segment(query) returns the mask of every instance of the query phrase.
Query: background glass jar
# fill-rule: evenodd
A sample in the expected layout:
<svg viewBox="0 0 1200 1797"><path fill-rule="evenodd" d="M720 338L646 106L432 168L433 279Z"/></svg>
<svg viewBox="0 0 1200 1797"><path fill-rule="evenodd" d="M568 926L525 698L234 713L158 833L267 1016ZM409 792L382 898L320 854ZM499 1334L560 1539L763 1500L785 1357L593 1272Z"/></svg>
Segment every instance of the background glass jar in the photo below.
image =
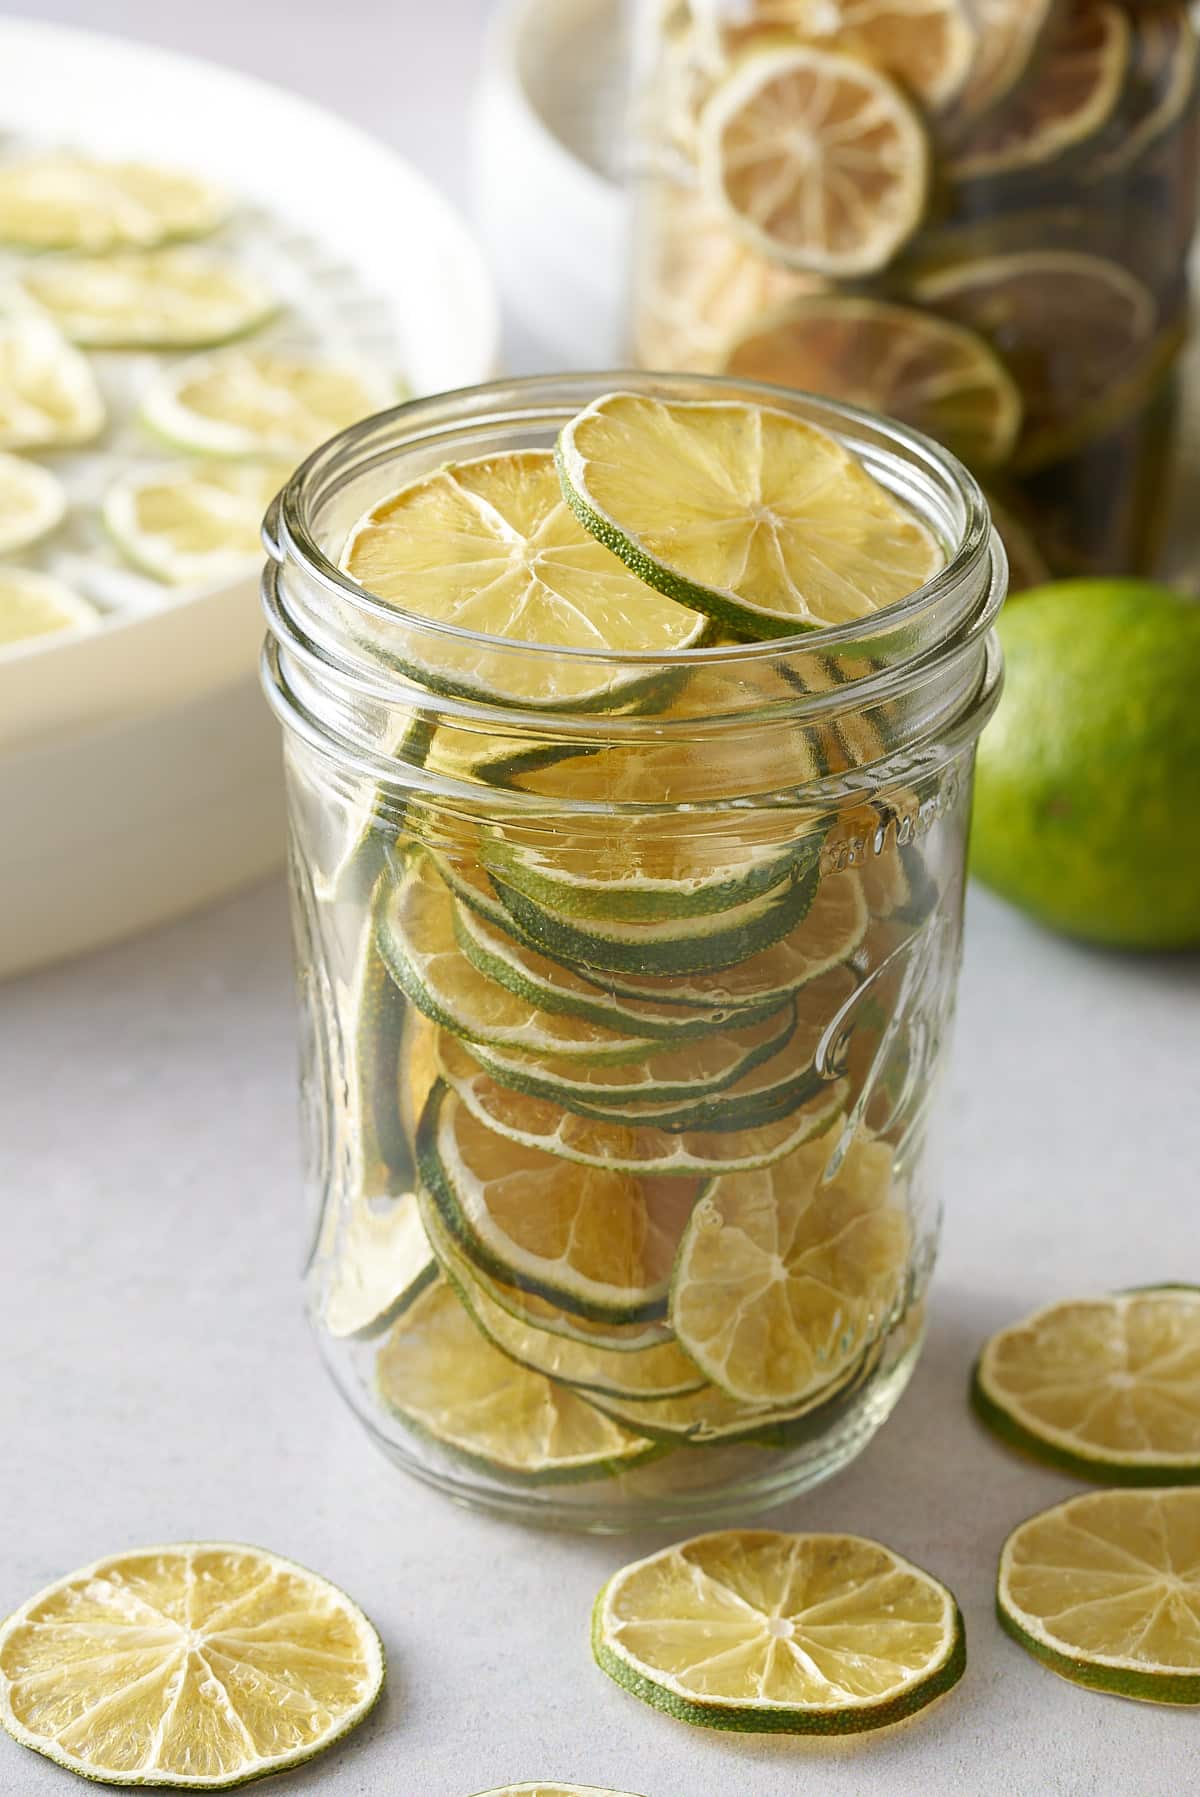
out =
<svg viewBox="0 0 1200 1797"><path fill-rule="evenodd" d="M644 367L724 372L836 396L919 427L960 454L984 483L1019 586L1057 574L1149 570L1161 551L1179 354L1188 326L1187 257L1195 227L1200 140L1200 59L1189 5L1173 0L639 0L638 229L634 305L634 353Z"/></svg>
<svg viewBox="0 0 1200 1797"><path fill-rule="evenodd" d="M342 435L301 468L268 518L266 687L285 726L297 960L304 1015L303 1084L315 1225L307 1276L311 1315L332 1373L373 1436L403 1467L464 1499L562 1525L598 1528L729 1514L782 1499L833 1471L861 1447L896 1403L917 1355L938 1221L933 1105L954 996L973 745L996 697L999 669L987 630L1003 595L1004 567L977 487L955 462L903 430L812 400L783 403L839 436L935 529L948 550L946 571L904 603L852 626L764 644L693 649L668 661L551 651L434 626L375 598L337 571L348 529L378 499L445 460L552 444L561 424L614 382L676 397L759 395L742 384L623 376L531 380L412 404ZM531 707L553 657L559 708Z"/></svg>

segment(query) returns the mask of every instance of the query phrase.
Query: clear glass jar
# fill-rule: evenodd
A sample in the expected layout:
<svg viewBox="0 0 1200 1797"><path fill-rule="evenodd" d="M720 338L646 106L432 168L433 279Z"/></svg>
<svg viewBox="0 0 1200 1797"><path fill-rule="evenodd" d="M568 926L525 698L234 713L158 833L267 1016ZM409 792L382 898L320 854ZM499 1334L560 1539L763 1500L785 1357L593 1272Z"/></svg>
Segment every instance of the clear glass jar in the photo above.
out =
<svg viewBox="0 0 1200 1797"><path fill-rule="evenodd" d="M1200 147L1200 60L1190 7L1180 0L707 0L641 0L635 168L639 171L632 350L642 367L726 373L834 396L922 428L962 457L984 484L1018 587L1048 576L1150 570L1161 553L1179 354L1188 329L1188 254L1195 228Z"/></svg>
<svg viewBox="0 0 1200 1797"><path fill-rule="evenodd" d="M974 743L997 697L1000 666L989 628L1004 593L1005 566L977 486L957 463L911 433L812 399L783 403L841 438L942 537L946 570L911 598L854 625L759 645L691 649L672 658L567 655L573 700L553 711L504 702L564 654L433 625L372 597L336 567L350 527L377 500L444 461L552 444L563 421L615 384L675 397L763 395L742 383L627 376L522 380L414 403L346 432L304 464L268 516L266 689L285 727L309 1184L315 1215L307 1277L311 1316L332 1374L376 1441L403 1467L461 1499L556 1525L603 1529L734 1514L779 1501L833 1472L859 1450L895 1405L915 1363L938 1227L935 1098L954 998ZM618 867L702 869L716 860L729 879L697 909L631 883L592 903L587 882Z"/></svg>

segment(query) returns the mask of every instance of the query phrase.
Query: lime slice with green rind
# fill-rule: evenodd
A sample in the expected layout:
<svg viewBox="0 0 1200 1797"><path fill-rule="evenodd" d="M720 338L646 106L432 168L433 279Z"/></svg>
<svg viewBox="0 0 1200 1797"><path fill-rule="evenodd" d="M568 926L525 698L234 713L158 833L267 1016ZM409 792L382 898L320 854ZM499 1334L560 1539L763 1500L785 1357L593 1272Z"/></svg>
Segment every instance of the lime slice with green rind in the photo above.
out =
<svg viewBox="0 0 1200 1797"><path fill-rule="evenodd" d="M381 1333L405 1310L437 1275L437 1263L431 1251L413 1193L406 1193L386 1204L350 1199L335 1244L320 1321L334 1339L353 1337L365 1338Z"/></svg>
<svg viewBox="0 0 1200 1797"><path fill-rule="evenodd" d="M862 618L913 593L944 566L944 553L928 529L868 473L835 438L789 413L733 401L672 401L618 392L597 400L562 428L557 461L564 493L580 521L645 583L745 637L781 636Z"/></svg>
<svg viewBox="0 0 1200 1797"><path fill-rule="evenodd" d="M220 1542L189 1542L133 1549L97 1561L46 1587L13 1612L0 1629L0 1722L18 1742L84 1778L107 1784L221 1790L300 1765L342 1739L369 1712L384 1684L384 1656L379 1637L364 1613L337 1587L291 1561L256 1547Z"/></svg>
<svg viewBox="0 0 1200 1797"><path fill-rule="evenodd" d="M236 579L254 571L262 561L261 524L263 513L290 473L290 463L218 463L210 461L125 471L107 491L102 504L103 523L131 564L161 581L177 585L207 584Z"/></svg>
<svg viewBox="0 0 1200 1797"><path fill-rule="evenodd" d="M580 1392L609 1394L632 1401L677 1397L705 1386L707 1380L674 1341L667 1341L636 1350L606 1347L600 1339L589 1345L521 1320L491 1294L487 1274L481 1277L457 1249L439 1219L435 1205L428 1204L424 1212L430 1241L443 1271L474 1323L494 1346L517 1363Z"/></svg>
<svg viewBox="0 0 1200 1797"><path fill-rule="evenodd" d="M96 256L43 257L27 265L18 277L24 293L52 318L70 340L88 349L160 350L199 349L223 343L261 327L277 308L275 296L256 276L227 259L193 248L167 248Z"/></svg>
<svg viewBox="0 0 1200 1797"><path fill-rule="evenodd" d="M966 1665L963 1623L953 1596L942 1583L882 1545L860 1537L728 1530L686 1542L621 1569L600 1593L593 1614L593 1652L607 1675L645 1702L694 1725L751 1733L850 1734L887 1726L925 1707L957 1683Z"/></svg>
<svg viewBox="0 0 1200 1797"><path fill-rule="evenodd" d="M653 1455L655 1447L603 1416L571 1390L516 1364L484 1338L445 1279L439 1279L395 1322L377 1357L377 1381L380 1397L401 1423L470 1465L510 1484L542 1485L584 1482L612 1477Z"/></svg>
<svg viewBox="0 0 1200 1797"><path fill-rule="evenodd" d="M1146 1486L1200 1484L1200 1288L1164 1287L1106 1296L1059 1301L996 1333L987 1342L974 1369L971 1394L975 1409L988 1426L1013 1445L1072 1474L1114 1485Z"/></svg>
<svg viewBox="0 0 1200 1797"><path fill-rule="evenodd" d="M608 1122L585 1117L542 1099L531 1098L498 1084L475 1062L465 1046L444 1034L439 1045L439 1063L444 1077L476 1120L516 1142L586 1166L661 1176L688 1178L769 1166L830 1127L845 1105L845 1085L836 1083L824 1089L811 1102L779 1121L734 1131L671 1130L642 1123Z"/></svg>
<svg viewBox="0 0 1200 1797"><path fill-rule="evenodd" d="M416 852L406 858L394 885L383 880L376 895L375 930L379 952L400 989L427 1016L456 1035L498 1048L511 1047L528 1056L551 1054L595 1063L633 1061L661 1046L654 1038L619 1033L571 1014L548 1012L481 974L459 951L453 923L454 900L429 859Z"/></svg>
<svg viewBox="0 0 1200 1797"><path fill-rule="evenodd" d="M106 161L91 156L52 152L8 161L0 170L0 243L31 250L74 250L105 253L128 247L145 249L169 241L205 235L224 222L232 207L226 192L194 175L145 163Z"/></svg>
<svg viewBox="0 0 1200 1797"><path fill-rule="evenodd" d="M503 1282L537 1293L565 1310L600 1321L631 1322L664 1316L672 1263L682 1230L705 1182L643 1176L614 1170L585 1168L508 1139L475 1119L444 1084L434 1088L420 1123L417 1148L420 1173L447 1229L470 1260Z"/></svg>
<svg viewBox="0 0 1200 1797"><path fill-rule="evenodd" d="M667 657L699 640L703 627L695 613L645 589L575 521L563 501L549 450L502 453L437 469L377 504L352 530L341 566L374 596L397 607L397 627L378 634L403 665L420 662L420 677L448 691L541 708L623 705L646 680L656 688L662 670L611 670L597 664L625 652ZM470 634L456 638L411 630L403 621L411 615ZM509 639L500 647L486 639Z"/></svg>
<svg viewBox="0 0 1200 1797"><path fill-rule="evenodd" d="M1022 1522L1007 1539L999 1563L997 1610L1001 1626L1034 1657L1069 1681L1127 1698L1169 1705L1200 1705L1200 1489L1193 1488L1097 1491L1074 1497Z"/></svg>
<svg viewBox="0 0 1200 1797"><path fill-rule="evenodd" d="M0 564L0 657L8 650L19 652L27 645L39 643L43 639L94 630L100 626L100 613L58 578L37 571Z"/></svg>
<svg viewBox="0 0 1200 1797"><path fill-rule="evenodd" d="M843 1374L892 1326L906 1290L912 1236L907 1216L894 1191L893 1152L886 1144L862 1138L853 1141L835 1176L825 1179L834 1139L823 1137L763 1171L722 1175L699 1201L684 1233L673 1277L670 1315L677 1337L711 1381L740 1403L783 1407L801 1402Z"/></svg>
<svg viewBox="0 0 1200 1797"><path fill-rule="evenodd" d="M396 402L399 395L396 380L373 366L311 353L274 348L237 347L189 358L163 369L145 393L141 414L146 427L174 446L196 454L299 460L339 431Z"/></svg>
<svg viewBox="0 0 1200 1797"><path fill-rule="evenodd" d="M47 319L26 315L0 316L0 449L58 450L88 443L100 434L107 418L104 402L89 363Z"/></svg>
<svg viewBox="0 0 1200 1797"><path fill-rule="evenodd" d="M28 547L53 531L66 515L67 505L66 493L56 475L47 468L18 456L0 452L0 555L9 555Z"/></svg>

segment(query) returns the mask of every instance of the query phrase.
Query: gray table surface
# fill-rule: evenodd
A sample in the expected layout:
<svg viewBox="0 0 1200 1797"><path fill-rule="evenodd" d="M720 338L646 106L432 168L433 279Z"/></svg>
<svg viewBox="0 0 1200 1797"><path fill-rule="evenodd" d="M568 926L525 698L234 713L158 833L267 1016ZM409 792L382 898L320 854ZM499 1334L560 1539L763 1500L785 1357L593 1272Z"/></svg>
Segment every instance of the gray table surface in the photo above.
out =
<svg viewBox="0 0 1200 1797"><path fill-rule="evenodd" d="M58 1574L123 1545L200 1536L260 1541L324 1571L368 1607L386 1642L392 1672L383 1706L341 1750L292 1777L290 1788L351 1797L456 1797L504 1782L548 1777L609 1785L658 1797L778 1797L789 1791L872 1797L1183 1797L1200 1783L1197 1718L1086 1694L1041 1671L996 1629L990 1608L995 1556L1009 1526L1074 1489L1069 1481L1012 1457L974 1426L963 1399L972 1352L989 1329L1058 1294L1200 1273L1199 1156L1200 965L1102 957L1046 937L979 891L972 894L950 1109L946 1233L927 1352L894 1418L849 1472L775 1515L781 1526L854 1529L881 1536L952 1583L966 1615L971 1665L960 1688L926 1717L863 1743L818 1745L701 1735L641 1707L592 1669L585 1635L589 1600L610 1569L663 1537L618 1542L545 1536L463 1512L399 1475L374 1452L323 1376L301 1315L294 1029L284 893L274 882L156 934L0 989L0 1188L5 1364L0 1386L0 1613ZM163 41L283 79L362 119L463 196L464 84L477 54L483 0L298 7L284 0L164 7L152 0L41 0L41 14ZM68 1790L68 1775L0 1741L0 1794L18 1797Z"/></svg>

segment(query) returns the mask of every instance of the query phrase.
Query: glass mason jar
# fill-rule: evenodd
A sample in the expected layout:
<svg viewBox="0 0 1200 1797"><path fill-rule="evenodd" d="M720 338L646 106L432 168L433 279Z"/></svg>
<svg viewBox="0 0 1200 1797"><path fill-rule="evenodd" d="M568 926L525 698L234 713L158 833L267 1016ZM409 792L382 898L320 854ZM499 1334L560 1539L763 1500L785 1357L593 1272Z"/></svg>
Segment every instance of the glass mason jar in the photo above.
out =
<svg viewBox="0 0 1200 1797"><path fill-rule="evenodd" d="M982 481L1009 554L1014 588L1048 576L1150 570L1162 551L1179 356L1188 328L1188 254L1195 227L1200 156L1200 61L1190 7L1180 0L640 0L634 168L639 172L632 353L643 367L726 373L834 396L921 428L962 457Z"/></svg>
<svg viewBox="0 0 1200 1797"><path fill-rule="evenodd" d="M670 397L772 398L745 383L631 376L528 379L411 403L342 434L303 465L267 518L265 686L285 729L309 1183L315 1214L306 1279L312 1320L334 1378L377 1442L403 1467L463 1500L559 1525L614 1530L644 1521L743 1514L823 1479L859 1450L897 1402L918 1352L938 1226L934 1103L954 999L974 743L996 699L1000 666L990 631L1006 572L978 487L958 464L912 432L809 398L781 403L838 435L939 534L948 554L944 572L908 600L853 625L767 643L696 648L670 658L554 651L432 624L374 597L337 569L350 527L381 498L446 461L553 444L561 423L615 383ZM559 704L536 710L516 696L544 690L551 665ZM685 866L705 894L697 905L679 896Z"/></svg>

